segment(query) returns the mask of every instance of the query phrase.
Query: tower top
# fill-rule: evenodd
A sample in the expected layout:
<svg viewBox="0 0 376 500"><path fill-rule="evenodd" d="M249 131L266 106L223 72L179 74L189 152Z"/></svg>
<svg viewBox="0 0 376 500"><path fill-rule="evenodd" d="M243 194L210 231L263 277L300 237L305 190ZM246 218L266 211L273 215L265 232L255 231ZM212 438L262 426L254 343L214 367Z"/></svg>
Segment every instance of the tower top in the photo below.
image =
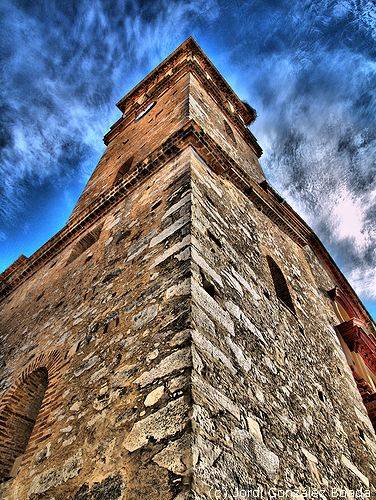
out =
<svg viewBox="0 0 376 500"><path fill-rule="evenodd" d="M178 73L188 64L195 67L196 71L200 72L208 81L212 80L214 85L221 93L221 101L233 112L235 111L241 118L244 124L248 125L254 121L256 117L256 113L254 109L238 97L227 82L212 63L191 35L175 50L155 68L139 83L122 98L116 105L124 114L133 109L134 105L140 105L159 87L174 74Z"/></svg>

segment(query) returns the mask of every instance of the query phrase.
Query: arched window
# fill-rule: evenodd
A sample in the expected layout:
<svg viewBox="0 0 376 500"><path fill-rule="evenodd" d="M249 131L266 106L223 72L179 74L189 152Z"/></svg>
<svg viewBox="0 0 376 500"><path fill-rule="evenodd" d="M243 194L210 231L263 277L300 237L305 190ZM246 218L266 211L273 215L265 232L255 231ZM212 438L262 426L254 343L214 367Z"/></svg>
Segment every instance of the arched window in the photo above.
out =
<svg viewBox="0 0 376 500"><path fill-rule="evenodd" d="M99 240L100 235L102 227L102 225L97 226L91 231L87 233L75 244L67 261L66 266L72 262L77 258L84 252Z"/></svg>
<svg viewBox="0 0 376 500"><path fill-rule="evenodd" d="M48 373L46 368L39 368L26 377L11 396L9 402L0 415L1 435L0 446L0 481L4 481L14 476L17 472L23 455L26 449L38 415L45 393L48 383Z"/></svg>
<svg viewBox="0 0 376 500"><path fill-rule="evenodd" d="M117 173L116 176L114 183L115 184L127 173L128 173L131 166L133 162L134 157L132 156L131 156L122 164Z"/></svg>
<svg viewBox="0 0 376 500"><path fill-rule="evenodd" d="M282 271L278 265L271 256L266 256L267 260L274 286L276 294L278 298L289 310L295 314L295 310L288 286L286 280Z"/></svg>

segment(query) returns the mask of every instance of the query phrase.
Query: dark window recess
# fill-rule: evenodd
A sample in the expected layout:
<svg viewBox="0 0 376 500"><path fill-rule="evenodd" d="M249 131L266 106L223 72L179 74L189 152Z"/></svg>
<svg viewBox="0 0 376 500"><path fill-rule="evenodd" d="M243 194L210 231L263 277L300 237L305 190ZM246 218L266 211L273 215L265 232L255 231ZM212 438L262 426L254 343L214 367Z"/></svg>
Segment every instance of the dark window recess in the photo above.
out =
<svg viewBox="0 0 376 500"><path fill-rule="evenodd" d="M269 291L266 289L264 289L263 292L265 297L270 300L271 297Z"/></svg>
<svg viewBox="0 0 376 500"><path fill-rule="evenodd" d="M358 427L359 436L361 440L365 442L366 441L366 437L364 431L360 428Z"/></svg>
<svg viewBox="0 0 376 500"><path fill-rule="evenodd" d="M115 180L115 184L127 173L128 173L131 166L133 162L134 157L132 156L131 156L122 164L117 173Z"/></svg>
<svg viewBox="0 0 376 500"><path fill-rule="evenodd" d="M135 120L138 121L141 119L155 106L156 102L154 101L148 105L136 116Z"/></svg>
<svg viewBox="0 0 376 500"><path fill-rule="evenodd" d="M215 204L211 197L206 194L205 195L206 200L210 203L208 204L211 204L214 208L215 206Z"/></svg>
<svg viewBox="0 0 376 500"><path fill-rule="evenodd" d="M278 265L271 256L267 256L267 260L274 286L276 294L278 298L289 310L295 314L295 310L291 296L288 287L286 280L282 271Z"/></svg>
<svg viewBox="0 0 376 500"><path fill-rule="evenodd" d="M207 230L207 234L210 240L212 240L220 249L222 246L222 244L219 238L218 238L209 230Z"/></svg>
<svg viewBox="0 0 376 500"><path fill-rule="evenodd" d="M226 133L230 139L235 145L236 143L236 139L233 131L231 127L227 121L225 119L224 121L224 125Z"/></svg>
<svg viewBox="0 0 376 500"><path fill-rule="evenodd" d="M150 210L153 211L159 206L161 205L162 201L163 200L159 200L155 202L151 205Z"/></svg>
<svg viewBox="0 0 376 500"><path fill-rule="evenodd" d="M98 226L90 232L86 234L75 244L67 261L67 265L73 261L94 244L98 241L100 234L102 226Z"/></svg>
<svg viewBox="0 0 376 500"><path fill-rule="evenodd" d="M206 278L205 274L201 271L200 270L201 282L202 280L202 285L204 289L210 296L214 298L216 295L216 290L214 285Z"/></svg>
<svg viewBox="0 0 376 500"><path fill-rule="evenodd" d="M8 480L16 475L21 464L22 456L25 452L42 404L45 393L48 383L48 374L46 368L39 368L27 376L17 388L10 404L3 409L0 415L0 427L2 438L0 445L0 482Z"/></svg>
<svg viewBox="0 0 376 500"><path fill-rule="evenodd" d="M318 391L318 395L320 400L323 402L325 402L325 397L322 391Z"/></svg>
<svg viewBox="0 0 376 500"><path fill-rule="evenodd" d="M116 245L118 245L118 244L129 236L130 236L131 232L130 230L126 230L121 232L120 232L115 235L114 240Z"/></svg>

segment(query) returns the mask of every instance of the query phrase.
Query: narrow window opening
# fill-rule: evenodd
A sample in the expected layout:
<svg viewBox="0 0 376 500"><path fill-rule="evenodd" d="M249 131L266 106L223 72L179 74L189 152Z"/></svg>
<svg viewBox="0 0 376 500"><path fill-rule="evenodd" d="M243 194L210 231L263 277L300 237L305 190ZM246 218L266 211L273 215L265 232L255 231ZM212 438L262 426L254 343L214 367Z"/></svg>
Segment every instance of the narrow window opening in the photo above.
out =
<svg viewBox="0 0 376 500"><path fill-rule="evenodd" d="M25 452L39 413L48 383L48 371L44 368L39 368L26 377L26 378L16 390L9 404L5 407L0 416L0 427L2 438L0 446L0 481L5 481L14 477L18 471L22 461L22 457Z"/></svg>
<svg viewBox="0 0 376 500"><path fill-rule="evenodd" d="M214 202L210 196L206 194L205 197L206 199L209 203L210 204L214 207L215 207L215 203Z"/></svg>
<svg viewBox="0 0 376 500"><path fill-rule="evenodd" d="M264 296L269 300L270 300L271 296L268 290L266 289L264 289L263 292Z"/></svg>
<svg viewBox="0 0 376 500"><path fill-rule="evenodd" d="M115 184L120 181L126 173L128 173L131 166L133 162L134 157L132 156L131 156L122 164L117 173L114 183Z"/></svg>
<svg viewBox="0 0 376 500"><path fill-rule="evenodd" d="M269 256L267 256L267 260L274 286L277 297L291 312L295 314L295 309L293 303L286 280L282 271L275 261Z"/></svg>
<svg viewBox="0 0 376 500"><path fill-rule="evenodd" d="M159 206L161 205L162 201L163 200L159 200L155 202L151 205L150 210L153 211Z"/></svg>
<svg viewBox="0 0 376 500"><path fill-rule="evenodd" d="M233 143L234 144L238 143L236 141L236 139L234 133L231 127L227 121L225 120L224 119L224 124L225 130L227 135Z"/></svg>
<svg viewBox="0 0 376 500"><path fill-rule="evenodd" d="M100 236L101 228L103 226L98 226L90 232L86 234L75 244L67 261L67 265L71 263L89 248L97 242Z"/></svg>
<svg viewBox="0 0 376 500"><path fill-rule="evenodd" d="M323 402L325 402L325 397L322 391L318 391L318 395L320 400Z"/></svg>
<svg viewBox="0 0 376 500"><path fill-rule="evenodd" d="M139 121L142 118L155 106L156 102L157 101L154 101L147 106L136 116L135 121Z"/></svg>
<svg viewBox="0 0 376 500"><path fill-rule="evenodd" d="M216 296L216 289L214 285L206 278L205 274L201 271L200 272L200 273L202 285L205 291L213 298Z"/></svg>
<svg viewBox="0 0 376 500"><path fill-rule="evenodd" d="M218 238L209 230L207 230L207 234L209 238L210 239L220 248L222 248L222 244L219 238Z"/></svg>
<svg viewBox="0 0 376 500"><path fill-rule="evenodd" d="M362 441L364 442L366 441L366 437L364 431L360 428L358 427L359 436Z"/></svg>

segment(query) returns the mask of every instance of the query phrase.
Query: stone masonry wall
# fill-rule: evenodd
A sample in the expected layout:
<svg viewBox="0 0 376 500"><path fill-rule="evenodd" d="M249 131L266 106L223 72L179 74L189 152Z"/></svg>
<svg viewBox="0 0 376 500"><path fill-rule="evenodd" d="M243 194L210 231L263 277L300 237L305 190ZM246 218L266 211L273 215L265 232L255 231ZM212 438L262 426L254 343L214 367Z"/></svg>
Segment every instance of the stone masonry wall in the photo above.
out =
<svg viewBox="0 0 376 500"><path fill-rule="evenodd" d="M323 492L321 498L333 498L332 491L369 490L375 487L376 457L376 443L375 434L332 326L338 323L326 292L335 285L311 251L300 248L229 182L217 176L196 155L192 169L192 233L193 369L192 380L193 402L193 462L194 478L193 489L197 498L234 498L263 492L265 498L277 490L301 492L296 498L305 498L309 489ZM276 261L286 277L296 311L296 316L277 299L266 259L268 254Z"/></svg>
<svg viewBox="0 0 376 500"><path fill-rule="evenodd" d="M189 488L190 455L190 378L191 356L189 345L190 242L190 150L186 149L175 161L164 166L105 217L98 241L69 264L69 258L75 242L23 284L2 305L0 328L2 347L0 422L7 410L14 408L13 389L40 367L48 367L49 383L35 427L16 478L0 484L0 497L6 499L53 499L57 500L163 498L179 498L179 491ZM0 437L0 451L5 434L12 438L12 430L6 424Z"/></svg>
<svg viewBox="0 0 376 500"><path fill-rule="evenodd" d="M322 491L321 498L330 499L333 487L345 491L375 488L376 437L333 327L337 322L327 291L336 285L309 247L301 248L229 181L215 174L189 145L139 185L128 196L25 281L0 304L0 472L4 480L0 487L0 498L7 500L31 500L200 499L250 497L263 490L263 499L274 488L294 491L296 500L304 499L309 488ZM265 180L257 155L235 109L229 114L216 102L215 95L193 70L176 74L168 68L171 85L163 86L142 104L157 103L140 121L126 115L107 148L76 207L74 217L111 187L124 164L128 172L190 120L194 120L237 164L247 178L257 182ZM295 314L276 297L267 255L281 268L291 293ZM14 464L10 442L21 450L27 440L21 428L30 430L42 396L42 404L25 453Z"/></svg>

